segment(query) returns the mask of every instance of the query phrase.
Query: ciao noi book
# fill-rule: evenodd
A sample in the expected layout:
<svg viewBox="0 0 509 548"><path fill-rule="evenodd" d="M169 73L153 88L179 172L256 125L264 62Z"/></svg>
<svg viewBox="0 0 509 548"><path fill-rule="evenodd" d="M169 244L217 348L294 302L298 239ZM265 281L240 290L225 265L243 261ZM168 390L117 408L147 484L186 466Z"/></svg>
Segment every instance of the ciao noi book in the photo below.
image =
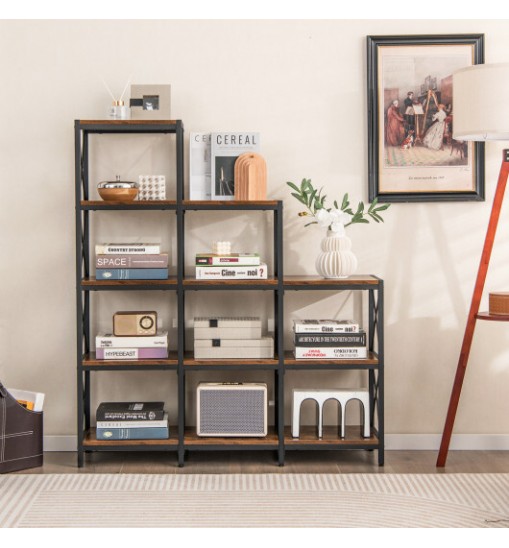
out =
<svg viewBox="0 0 509 548"><path fill-rule="evenodd" d="M260 132L211 132L211 200L233 200L235 192L234 175L234 165L237 158L242 154L249 152L260 152Z"/></svg>

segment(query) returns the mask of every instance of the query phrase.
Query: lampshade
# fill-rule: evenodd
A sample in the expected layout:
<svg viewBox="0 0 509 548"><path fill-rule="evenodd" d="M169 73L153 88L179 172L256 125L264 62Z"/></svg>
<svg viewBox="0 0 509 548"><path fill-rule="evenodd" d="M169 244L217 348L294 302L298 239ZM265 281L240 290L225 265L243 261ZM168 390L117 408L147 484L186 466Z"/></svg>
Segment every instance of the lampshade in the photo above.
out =
<svg viewBox="0 0 509 548"><path fill-rule="evenodd" d="M453 74L453 137L458 140L475 141L498 140L509 140L509 62L500 64L480 64L461 69Z"/></svg>

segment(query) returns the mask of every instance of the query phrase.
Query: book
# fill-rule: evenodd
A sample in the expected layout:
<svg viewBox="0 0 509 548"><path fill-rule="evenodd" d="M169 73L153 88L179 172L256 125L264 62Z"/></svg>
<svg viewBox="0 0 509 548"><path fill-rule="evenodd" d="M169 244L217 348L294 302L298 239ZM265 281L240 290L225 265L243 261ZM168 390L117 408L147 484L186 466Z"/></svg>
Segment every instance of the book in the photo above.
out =
<svg viewBox="0 0 509 548"><path fill-rule="evenodd" d="M169 426L164 427L152 428L96 428L96 440L144 440L169 439Z"/></svg>
<svg viewBox="0 0 509 548"><path fill-rule="evenodd" d="M303 320L294 320L294 333L352 333L359 332L359 324L349 320L314 320L307 319Z"/></svg>
<svg viewBox="0 0 509 548"><path fill-rule="evenodd" d="M43 393L36 392L18 389L7 388L7 390L17 402L25 408L31 411L37 412L41 412L43 409L45 394Z"/></svg>
<svg viewBox="0 0 509 548"><path fill-rule="evenodd" d="M96 268L96 280L157 280L168 279L168 268L133 268L99 269Z"/></svg>
<svg viewBox="0 0 509 548"><path fill-rule="evenodd" d="M95 244L95 251L96 255L103 254L160 254L161 250L160 244L154 243L104 243L104 244Z"/></svg>
<svg viewBox="0 0 509 548"><path fill-rule="evenodd" d="M294 349L294 354L296 359L363 359L367 358L367 351L366 347L310 347L296 346Z"/></svg>
<svg viewBox="0 0 509 548"><path fill-rule="evenodd" d="M196 254L196 265L211 266L229 265L236 266L234 265L243 266L256 266L261 264L259 253L240 253L224 255L209 254L205 253Z"/></svg>
<svg viewBox="0 0 509 548"><path fill-rule="evenodd" d="M121 428L163 428L167 427L168 423L168 416L165 412L162 420L112 420L96 421L96 428L112 429Z"/></svg>
<svg viewBox="0 0 509 548"><path fill-rule="evenodd" d="M100 334L96 335L96 349L107 348L114 348L119 349L124 348L147 348L162 347L167 349L168 345L168 331L158 331L156 335L150 336L116 336L110 333Z"/></svg>
<svg viewBox="0 0 509 548"><path fill-rule="evenodd" d="M233 200L235 195L234 176L234 165L237 158L243 153L260 151L260 134L257 132L213 132L211 135L211 200Z"/></svg>
<svg viewBox="0 0 509 548"><path fill-rule="evenodd" d="M310 334L294 333L294 342L296 346L312 347L317 346L339 347L346 346L366 346L366 334L363 330L356 333L350 333L336 334L332 333L322 334Z"/></svg>
<svg viewBox="0 0 509 548"><path fill-rule="evenodd" d="M190 200L211 200L211 133L190 132L189 151L190 156L189 171Z"/></svg>
<svg viewBox="0 0 509 548"><path fill-rule="evenodd" d="M96 255L96 268L110 269L115 268L168 268L168 253L163 254L100 254Z"/></svg>
<svg viewBox="0 0 509 548"><path fill-rule="evenodd" d="M96 348L96 359L113 360L133 360L156 359L168 359L168 347L155 347L153 348Z"/></svg>
<svg viewBox="0 0 509 548"><path fill-rule="evenodd" d="M267 265L262 263L258 266L221 266L196 266L196 279L208 280L217 279L267 279Z"/></svg>
<svg viewBox="0 0 509 548"><path fill-rule="evenodd" d="M114 420L125 421L131 421L135 420L140 421L160 420L164 419L164 402L101 402L96 411L96 421Z"/></svg>

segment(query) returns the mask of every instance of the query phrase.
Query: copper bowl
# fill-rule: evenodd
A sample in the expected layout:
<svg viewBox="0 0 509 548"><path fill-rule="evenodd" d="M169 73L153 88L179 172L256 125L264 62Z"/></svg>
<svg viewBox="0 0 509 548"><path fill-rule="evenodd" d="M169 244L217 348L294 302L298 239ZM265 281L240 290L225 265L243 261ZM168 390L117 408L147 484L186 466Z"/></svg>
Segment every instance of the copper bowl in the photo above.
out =
<svg viewBox="0 0 509 548"><path fill-rule="evenodd" d="M124 203L133 201L139 193L139 184L134 182L119 181L121 179L117 176L117 181L109 181L98 183L98 192L101 198L106 201L111 201Z"/></svg>

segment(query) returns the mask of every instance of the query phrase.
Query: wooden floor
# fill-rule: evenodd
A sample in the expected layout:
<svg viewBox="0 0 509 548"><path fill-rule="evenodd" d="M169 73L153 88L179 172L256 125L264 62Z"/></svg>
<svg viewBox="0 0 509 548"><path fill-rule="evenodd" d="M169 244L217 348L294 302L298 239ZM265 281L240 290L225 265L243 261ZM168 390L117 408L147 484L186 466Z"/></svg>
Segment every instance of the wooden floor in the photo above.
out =
<svg viewBox="0 0 509 548"><path fill-rule="evenodd" d="M86 455L84 468L77 469L77 454L73 452L45 452L43 467L18 472L23 473L64 474L69 473L112 473L171 474L218 473L224 474L235 473L424 473L509 473L509 451L449 451L446 468L437 469L435 465L437 456L436 451L385 451L385 466L378 467L376 451L353 451L337 452L319 451L297 452L286 451L285 467L278 467L275 453L268 451L236 452L208 451L210 452L192 452L187 455L184 468L177 467L176 453L91 453Z"/></svg>

